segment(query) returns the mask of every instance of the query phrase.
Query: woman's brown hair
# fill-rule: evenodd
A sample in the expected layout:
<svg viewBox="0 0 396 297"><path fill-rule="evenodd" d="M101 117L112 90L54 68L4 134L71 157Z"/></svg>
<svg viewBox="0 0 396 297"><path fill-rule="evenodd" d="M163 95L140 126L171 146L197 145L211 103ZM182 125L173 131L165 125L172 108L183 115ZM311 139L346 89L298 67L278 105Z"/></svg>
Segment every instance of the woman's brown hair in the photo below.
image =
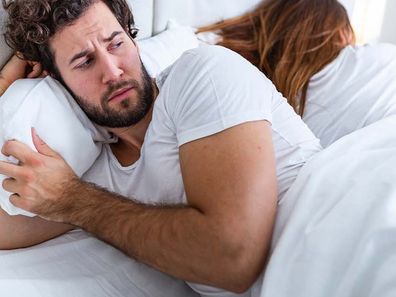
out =
<svg viewBox="0 0 396 297"><path fill-rule="evenodd" d="M218 31L221 36L219 44L239 53L259 68L274 83L277 88L288 100L298 114L303 115L309 81L311 77L336 58L344 47L355 42L355 36L345 8L336 0L265 0L255 10L243 16L228 20L200 29L199 32L210 31Z"/></svg>

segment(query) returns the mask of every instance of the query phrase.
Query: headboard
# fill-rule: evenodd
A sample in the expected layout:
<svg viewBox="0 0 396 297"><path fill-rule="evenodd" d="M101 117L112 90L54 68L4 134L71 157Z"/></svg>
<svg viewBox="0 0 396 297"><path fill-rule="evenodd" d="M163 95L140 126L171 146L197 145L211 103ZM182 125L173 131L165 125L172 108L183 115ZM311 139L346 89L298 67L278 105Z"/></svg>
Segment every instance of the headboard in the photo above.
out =
<svg viewBox="0 0 396 297"><path fill-rule="evenodd" d="M136 27L139 28L139 39L147 38L164 30L169 19L174 19L179 23L184 25L197 26L208 24L230 17L239 15L253 8L260 0L198 0L127 0L131 7L135 18ZM3 36L0 37L0 66L1 68L11 55L11 51L6 45ZM1 22L0 32L3 33L3 26L5 14L2 6L0 9L0 24Z"/></svg>
<svg viewBox="0 0 396 297"><path fill-rule="evenodd" d="M201 0L154 0L153 33L156 34L165 29L166 24L169 19L173 19L183 25L189 25L195 27L206 25L228 18L239 15L253 8L258 3L262 0Z"/></svg>
<svg viewBox="0 0 396 297"><path fill-rule="evenodd" d="M173 19L182 25L187 25L195 27L206 25L228 18L242 14L254 8L262 0L127 0L131 7L135 18L136 27L140 29L139 38L143 39L159 33L165 29L169 19ZM2 36L0 38L0 67L2 67L12 53L6 45ZM3 33L4 12L2 6L0 9L0 32ZM340 0L350 11L353 7L353 4L355 0Z"/></svg>

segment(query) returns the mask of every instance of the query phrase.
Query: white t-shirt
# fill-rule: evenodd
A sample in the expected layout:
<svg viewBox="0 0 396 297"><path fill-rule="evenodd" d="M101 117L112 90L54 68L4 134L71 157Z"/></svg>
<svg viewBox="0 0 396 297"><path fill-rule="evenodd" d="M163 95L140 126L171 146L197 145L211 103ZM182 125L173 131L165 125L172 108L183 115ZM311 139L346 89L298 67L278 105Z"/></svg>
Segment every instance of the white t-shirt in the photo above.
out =
<svg viewBox="0 0 396 297"><path fill-rule="evenodd" d="M391 115L396 115L396 46L389 44L378 44L353 47L351 46L346 47L335 60L311 78L307 94L307 101L303 120L320 140L323 147L326 147L341 137Z"/></svg>
<svg viewBox="0 0 396 297"><path fill-rule="evenodd" d="M84 175L84 179L100 185L110 190L146 203L187 204L179 162L179 146L194 140L214 134L231 127L248 121L267 120L272 124L272 133L277 166L278 186L281 197L290 186L303 164L321 149L319 142L308 128L266 77L248 62L232 51L218 46L204 46L187 52L170 67L160 74L157 81L160 92L154 104L152 120L146 133L139 160L132 165L125 167L121 166L111 151L109 145L104 146L101 154L91 169ZM217 296L231 296L226 293Z"/></svg>

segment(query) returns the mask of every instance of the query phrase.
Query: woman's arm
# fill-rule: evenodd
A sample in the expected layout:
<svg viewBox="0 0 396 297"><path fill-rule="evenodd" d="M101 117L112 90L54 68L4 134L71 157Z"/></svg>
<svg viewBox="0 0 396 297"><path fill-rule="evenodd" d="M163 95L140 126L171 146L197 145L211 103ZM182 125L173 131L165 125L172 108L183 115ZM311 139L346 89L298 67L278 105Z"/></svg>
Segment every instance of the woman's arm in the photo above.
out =
<svg viewBox="0 0 396 297"><path fill-rule="evenodd" d="M59 223L55 223L47 221L38 217L34 217L32 218L20 215L16 216L10 216L0 208L0 249L13 249L31 246L48 240L58 236L74 228L73 226Z"/></svg>

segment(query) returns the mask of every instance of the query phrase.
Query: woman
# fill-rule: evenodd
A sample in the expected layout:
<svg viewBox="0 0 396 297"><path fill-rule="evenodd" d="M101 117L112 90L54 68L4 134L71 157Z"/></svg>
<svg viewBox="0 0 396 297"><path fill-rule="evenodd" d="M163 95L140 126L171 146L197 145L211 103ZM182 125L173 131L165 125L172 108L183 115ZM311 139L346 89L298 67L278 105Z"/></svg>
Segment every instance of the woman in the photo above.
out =
<svg viewBox="0 0 396 297"><path fill-rule="evenodd" d="M321 139L322 146L327 146L339 138L389 115L396 114L396 46L383 44L360 46L355 46L355 36L345 9L337 0L265 0L255 10L243 16L199 29L200 32L213 31L218 32L221 38L219 44L236 51L255 65L272 80L278 89L286 97L297 113L301 115L316 136Z"/></svg>

